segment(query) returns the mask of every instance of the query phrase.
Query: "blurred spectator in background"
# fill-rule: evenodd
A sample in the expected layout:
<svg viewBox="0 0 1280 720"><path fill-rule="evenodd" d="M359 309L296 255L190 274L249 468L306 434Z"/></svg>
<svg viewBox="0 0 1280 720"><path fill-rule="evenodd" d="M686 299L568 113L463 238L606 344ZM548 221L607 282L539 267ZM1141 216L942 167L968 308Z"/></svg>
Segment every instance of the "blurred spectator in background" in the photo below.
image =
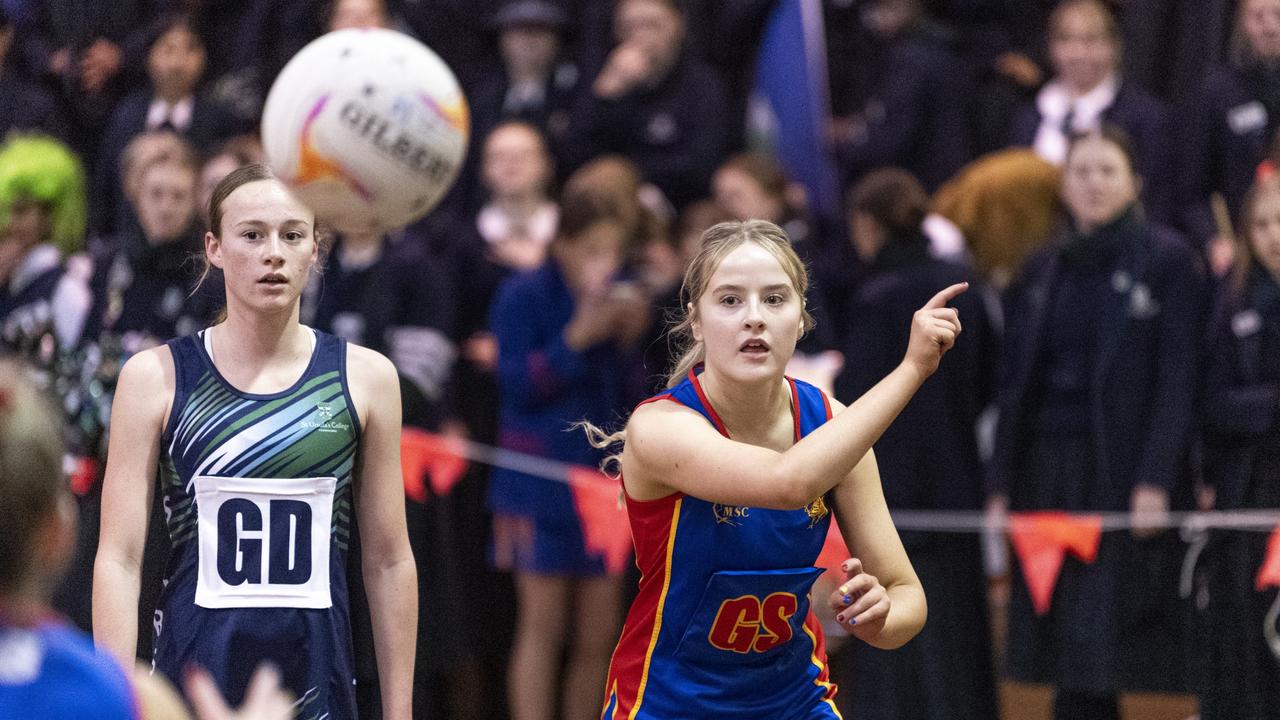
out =
<svg viewBox="0 0 1280 720"><path fill-rule="evenodd" d="M1060 220L1061 173L1059 169L1030 150L1015 148L992 153L969 164L937 191L933 200L933 210L956 225L962 234L976 270L994 287L1001 290L1008 286L1028 254L1047 243Z"/></svg>
<svg viewBox="0 0 1280 720"><path fill-rule="evenodd" d="M483 145L481 176L489 198L476 216L476 228L491 260L501 266L518 271L531 270L542 265L558 225L559 209L549 196L555 167L544 137L536 127L521 121L508 121L497 126L487 137Z"/></svg>
<svg viewBox="0 0 1280 720"><path fill-rule="evenodd" d="M1054 9L1049 21L1049 56L1054 76L1039 90L1034 101L1023 106L1014 119L1010 137L1012 144L1033 148L1039 156L1058 166L1064 162L1070 135L1095 129L1105 122L1120 127L1133 139L1137 174L1143 180L1140 189L1144 209L1152 219L1164 221L1172 214L1171 200L1175 182L1168 113L1163 103L1137 84L1129 81L1119 73L1122 50L1120 28L1110 9L1100 0L1065 0Z"/></svg>
<svg viewBox="0 0 1280 720"><path fill-rule="evenodd" d="M866 268L842 309L845 331L835 342L846 361L835 383L836 397L851 400L862 396L899 363L909 339L900 329L909 324L915 311L938 292L956 282L971 281L970 290L953 302L963 319L966 340L938 373L929 379L874 446L890 510L979 510L983 505L983 474L975 433L977 418L994 396L996 340L984 306L983 289L968 267L932 258L922 227L928 208L928 196L915 178L899 168L873 171L850 190L847 203L855 251ZM843 644L833 663L843 691L838 697L848 716L867 720L986 720L998 716L980 541L978 536L902 531L901 536L929 600L931 621L911 643L890 653L859 642Z"/></svg>
<svg viewBox="0 0 1280 720"><path fill-rule="evenodd" d="M832 106L834 116L830 131L846 181L852 183L871 170L890 165L909 169L929 190L938 187L968 159L970 134L968 102L971 77L963 72L947 38L927 18L920 0L869 0L860 7L861 28L850 28L848 32L861 33L863 45L856 64L844 63L846 73L832 72Z"/></svg>
<svg viewBox="0 0 1280 720"><path fill-rule="evenodd" d="M14 136L0 147L0 348L26 356L47 369L60 353L72 350L80 338L91 300L87 280L90 271L86 263L77 263L69 270L63 259L83 248L85 219L84 175L80 163L67 147L52 138L40 136Z"/></svg>
<svg viewBox="0 0 1280 720"><path fill-rule="evenodd" d="M201 153L212 151L220 142L241 129L234 117L223 107L198 91L205 65L205 45L191 17L177 14L165 14L149 26L146 60L149 88L135 91L122 100L114 112L102 143L94 190L94 230L100 233L116 232L136 223L119 184L119 158L125 147L136 135L149 130L165 130L176 133L191 143Z"/></svg>
<svg viewBox="0 0 1280 720"><path fill-rule="evenodd" d="M544 0L516 0L501 7L494 19L503 66L487 74L468 95L472 121L472 142L460 179L450 191L446 204L471 213L485 198L479 171L482 143L501 123L512 120L523 121L537 129L550 147L553 155L558 155L567 141L571 111L578 87L579 68L567 59L562 49L569 18L558 4Z"/></svg>
<svg viewBox="0 0 1280 720"><path fill-rule="evenodd" d="M451 416L451 377L457 355L455 282L444 267L430 261L424 244L372 233L337 235L322 274L310 281L303 294L299 317L303 323L385 354L393 362L400 379L403 424L407 427L436 432L446 427ZM458 623L460 596L460 553L465 549L448 516L454 511L449 498L432 496L406 500L406 520L419 574L428 579L418 586L419 613L414 704L420 714L436 703L432 693L439 675L466 653L466 633L474 626ZM365 708L378 705L378 677L373 634L357 551L347 558L358 703ZM358 523L353 522L353 549L361 546Z"/></svg>
<svg viewBox="0 0 1280 720"><path fill-rule="evenodd" d="M1182 620L1177 612L1178 537L1158 527L1173 503L1184 504L1190 485L1186 466L1191 437L1199 339L1206 304L1204 276L1193 253L1176 234L1145 221L1138 202L1139 182L1126 139L1121 130L1105 125L1099 131L1074 137L1065 159L1062 194L1068 221L1052 244L1032 254L1006 296L1005 348L990 507L998 518L1002 509L1130 512L1133 533L1106 533L1093 564L1065 559L1047 616L1036 615L1020 571L1011 571L1007 667L1014 680L1056 684L1055 717L1059 720L1118 719L1118 692L1139 689L1183 690Z"/></svg>
<svg viewBox="0 0 1280 720"><path fill-rule="evenodd" d="M561 222L548 262L536 271L515 276L503 283L493 308L492 321L499 348L500 447L593 467L602 457L581 434L565 431L574 421L609 422L634 390L619 387L628 374L619 370L633 359L618 349L645 328L634 322L648 302L632 284L618 280L626 249L626 227L613 202L592 194L566 192L561 205ZM601 557L588 552L569 486L499 467L493 471L489 502L494 514L494 563L515 573L518 614L508 676L510 708L516 720L593 717L598 712L609 656L621 626L622 576L608 572ZM563 698L564 715L556 712L558 698ZM567 650L563 667L560 652Z"/></svg>
<svg viewBox="0 0 1280 720"><path fill-rule="evenodd" d="M70 129L53 97L41 86L28 80L16 71L9 59L10 51L14 43L16 32L15 24L2 6L0 6L0 97L5 99L0 105L0 139L13 130L40 131L66 138Z"/></svg>
<svg viewBox="0 0 1280 720"><path fill-rule="evenodd" d="M197 208L201 214L207 213L214 188L229 173L242 166L265 161L263 152L259 139L254 135L240 135L230 139L204 161L200 171Z"/></svg>
<svg viewBox="0 0 1280 720"><path fill-rule="evenodd" d="M655 184L678 209L707 193L714 170L734 143L728 99L722 80L712 68L685 48L686 26L675 0L621 0L616 7L613 29L618 43L576 107L569 135L575 140L566 150L570 170L603 153L618 152L636 163L646 179Z"/></svg>
<svg viewBox="0 0 1280 720"><path fill-rule="evenodd" d="M720 166L713 177L714 200L735 220L765 219L783 228L800 257L807 262L811 262L824 239L814 226L805 206L804 188L790 183L785 171L772 155L759 152L734 155Z"/></svg>
<svg viewBox="0 0 1280 720"><path fill-rule="evenodd" d="M1259 163L1264 160L1280 123L1280 0L1240 0L1228 64L1209 67L1180 110L1177 144L1181 152L1178 195L1182 226L1197 246L1206 246L1208 256L1225 258L1213 268L1219 274L1227 269L1229 254L1214 250L1214 246L1230 247L1227 231L1213 209L1215 193L1224 199L1231 217L1238 217L1244 195L1252 184Z"/></svg>
<svg viewBox="0 0 1280 720"><path fill-rule="evenodd" d="M1202 509L1241 510L1280 507L1280 226L1280 187L1274 179L1257 183L1244 199L1234 273L1221 289L1209 337L1204 405L1205 479L1214 496L1202 501ZM1203 663L1210 671L1199 709L1204 720L1233 720L1237 718L1275 718L1280 710L1280 662L1274 653L1275 618L1270 616L1278 597L1276 590L1255 588L1255 576L1264 559L1268 540L1265 533L1218 531L1208 551L1212 572L1209 588L1208 626L1210 642Z"/></svg>
<svg viewBox="0 0 1280 720"><path fill-rule="evenodd" d="M96 156L102 132L117 101L137 80L129 70L138 59L131 50L138 40L137 35L155 10L153 0L121 0L117 2L99 2L95 0L43 0L23 3L13 16L16 23L16 60L30 77L44 82L56 90L71 131L69 143L81 157L91 172L96 168Z"/></svg>
<svg viewBox="0 0 1280 720"><path fill-rule="evenodd" d="M120 363L129 355L182 335L190 334L211 324L224 303L220 290L210 289L210 282L195 290L198 273L192 258L203 250L203 225L197 207L197 173L199 168L193 148L172 133L158 139L150 133L136 137L125 150L124 190L138 220L137 227L122 230L94 260L94 305L85 328L86 341L116 345ZM152 153L143 151L148 144L156 148Z"/></svg>

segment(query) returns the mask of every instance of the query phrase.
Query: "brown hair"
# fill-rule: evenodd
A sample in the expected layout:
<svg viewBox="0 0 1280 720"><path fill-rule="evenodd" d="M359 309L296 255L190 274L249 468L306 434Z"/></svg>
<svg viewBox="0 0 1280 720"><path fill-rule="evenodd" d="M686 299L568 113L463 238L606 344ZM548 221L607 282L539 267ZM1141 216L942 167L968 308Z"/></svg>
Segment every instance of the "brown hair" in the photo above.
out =
<svg viewBox="0 0 1280 720"><path fill-rule="evenodd" d="M1071 134L1067 152L1063 165L1064 167L1068 164L1077 147L1081 142L1092 139L1100 139L1110 143L1119 149L1125 157L1133 175L1138 176L1137 167L1135 160L1134 147L1131 137L1123 128L1113 123L1102 123L1098 128Z"/></svg>
<svg viewBox="0 0 1280 720"><path fill-rule="evenodd" d="M872 217L887 233L890 239L917 238L921 232L921 227L930 207L929 196L919 181L908 171L897 168L884 168L870 173L849 189L847 196L847 204L852 213L864 213Z"/></svg>
<svg viewBox="0 0 1280 720"><path fill-rule="evenodd" d="M54 510L67 487L63 472L63 451L60 428L50 405L33 387L22 367L8 361L0 361L0 595L22 590L33 570L35 533Z"/></svg>
<svg viewBox="0 0 1280 720"><path fill-rule="evenodd" d="M794 250L784 230L775 224L764 220L749 220L742 222L725 222L714 225L703 234L700 248L686 270L680 291L680 309L669 332L680 354L667 376L667 388L673 387L680 383L691 370L705 360L705 346L694 338L692 330L698 301L707 290L711 279L723 260L734 250L749 242L759 245L775 257L790 280L802 304L802 332L809 332L816 323L805 305L809 283L808 271ZM583 422L576 425L585 430L592 445L600 450L618 445L624 438L624 429L610 434L589 423ZM606 472L620 461L620 451L608 456L600 465Z"/></svg>
<svg viewBox="0 0 1280 720"><path fill-rule="evenodd" d="M120 177L126 196L133 200L136 196L140 183L146 172L157 165L173 164L189 169L198 175L199 167L196 152L191 145L174 132L168 131L149 131L136 136L125 146L120 158Z"/></svg>
<svg viewBox="0 0 1280 720"><path fill-rule="evenodd" d="M1235 235L1235 245L1234 260L1229 279L1233 289L1242 293L1247 289L1249 279L1258 263L1251 238L1254 214L1260 199L1265 195L1271 193L1280 194L1280 179L1273 177L1256 181L1243 198Z"/></svg>
<svg viewBox="0 0 1280 720"><path fill-rule="evenodd" d="M207 212L207 230L216 238L221 239L221 224L223 217L223 203L236 190L242 186L256 181L271 180L281 182L264 163L252 163L235 169L223 178L215 187L211 195ZM313 235L318 247L318 258L317 267L322 269L333 240L317 221L313 226ZM207 278L213 268L202 250L197 256L197 260L203 267L192 291L193 295Z"/></svg>
<svg viewBox="0 0 1280 720"><path fill-rule="evenodd" d="M668 232L667 223L640 200L644 182L643 175L636 164L623 156L614 154L598 157L575 171L566 181L562 198L577 194L592 194L603 198L614 206L621 215L627 236L627 253L632 254L652 241L660 238Z"/></svg>
<svg viewBox="0 0 1280 720"><path fill-rule="evenodd" d="M1120 26L1113 11L1109 5L1099 0L1064 0L1055 6L1049 17L1047 25L1048 35L1051 39L1058 31L1064 16L1069 12L1076 9L1087 9L1096 11L1103 19L1105 31L1110 39L1119 47L1122 41Z"/></svg>
<svg viewBox="0 0 1280 720"><path fill-rule="evenodd" d="M734 155L722 164L717 171L732 170L742 173L753 180L766 195L783 201L785 206L788 181L786 172L773 156L762 152L749 152Z"/></svg>

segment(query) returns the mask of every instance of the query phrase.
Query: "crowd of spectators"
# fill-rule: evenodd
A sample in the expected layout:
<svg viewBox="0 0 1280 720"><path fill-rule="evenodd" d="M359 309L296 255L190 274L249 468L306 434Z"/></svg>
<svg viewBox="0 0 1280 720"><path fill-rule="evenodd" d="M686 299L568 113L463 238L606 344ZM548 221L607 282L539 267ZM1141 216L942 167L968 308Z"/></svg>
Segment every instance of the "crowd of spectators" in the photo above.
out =
<svg viewBox="0 0 1280 720"><path fill-rule="evenodd" d="M1095 563L1066 560L1049 615L1035 613L1015 559L1010 562L1007 647L993 653L983 552L976 534L902 533L930 601L930 625L911 645L892 653L832 642L838 701L853 718L996 718L996 676L1056 685L1056 718L1119 718L1118 693L1135 689L1199 693L1203 718L1278 717L1280 664L1261 633L1274 593L1253 590L1263 537L1222 531L1199 564L1190 600L1179 592L1185 539L1140 521L1171 510L1280 507L1280 222L1280 0L822 0L831 110L824 139L845 191L840 213L820 213L752 126L752 78L767 21L781 0L0 0L0 347L40 367L65 411L68 442L90 469L81 491L83 555L58 593L59 610L88 625L88 573L96 540L94 464L105 452L114 376L130 353L217 322L222 285L197 276L210 189L233 168L263 159L255 134L267 88L291 55L323 31L386 26L418 37L451 65L469 98L473 137L459 178L445 200L423 220L385 235L341 236L302 300L302 322L387 354L401 374L405 424L567 462L593 465L601 456L567 425L583 419L607 427L665 384L672 357L664 332L700 233L721 220L763 218L782 226L815 276L808 304L819 325L801 343L795 368L848 404L890 370L904 352L910 313L945 285L967 278L961 342L876 448L889 506L904 510L1063 510L1133 512L1136 528L1104 537ZM452 489L405 502L422 581L416 709L422 717L550 718L594 713L629 584L583 552L567 488L510 470L473 465ZM377 673L357 587L355 628L361 706L376 709ZM166 547L156 506L140 617L147 628ZM567 522L562 556L529 539L528 517L541 512Z"/></svg>

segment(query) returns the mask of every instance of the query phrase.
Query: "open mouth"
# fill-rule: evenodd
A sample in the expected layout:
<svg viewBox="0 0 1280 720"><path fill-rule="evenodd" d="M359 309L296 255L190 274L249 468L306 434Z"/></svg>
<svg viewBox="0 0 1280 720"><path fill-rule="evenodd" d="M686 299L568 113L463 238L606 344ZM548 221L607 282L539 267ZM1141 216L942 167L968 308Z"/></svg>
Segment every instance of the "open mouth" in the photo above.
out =
<svg viewBox="0 0 1280 720"><path fill-rule="evenodd" d="M744 343L740 348L740 352L751 354L767 354L770 348L768 343L761 339L751 339Z"/></svg>
<svg viewBox="0 0 1280 720"><path fill-rule="evenodd" d="M271 273L259 279L258 283L273 286L288 285L288 279L285 275L278 273Z"/></svg>

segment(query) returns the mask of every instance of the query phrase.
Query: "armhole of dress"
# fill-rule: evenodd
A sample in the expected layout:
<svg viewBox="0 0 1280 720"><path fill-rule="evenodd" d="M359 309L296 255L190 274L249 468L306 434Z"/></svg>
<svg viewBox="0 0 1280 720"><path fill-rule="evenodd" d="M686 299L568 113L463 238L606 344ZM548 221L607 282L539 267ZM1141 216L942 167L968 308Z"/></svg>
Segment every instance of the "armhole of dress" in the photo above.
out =
<svg viewBox="0 0 1280 720"><path fill-rule="evenodd" d="M357 407L351 393L348 369L348 353L349 347L347 341L341 337L333 336L333 340L337 345L337 349L339 369L339 376L345 400L349 408L358 451L363 430Z"/></svg>
<svg viewBox="0 0 1280 720"><path fill-rule="evenodd" d="M181 338L173 342L167 344L174 367L174 381L175 385L169 415L160 438L162 455L167 453L169 444L171 443L178 424L178 419L187 401L190 390L186 381L184 363L180 356L184 353L180 349L185 340Z"/></svg>

